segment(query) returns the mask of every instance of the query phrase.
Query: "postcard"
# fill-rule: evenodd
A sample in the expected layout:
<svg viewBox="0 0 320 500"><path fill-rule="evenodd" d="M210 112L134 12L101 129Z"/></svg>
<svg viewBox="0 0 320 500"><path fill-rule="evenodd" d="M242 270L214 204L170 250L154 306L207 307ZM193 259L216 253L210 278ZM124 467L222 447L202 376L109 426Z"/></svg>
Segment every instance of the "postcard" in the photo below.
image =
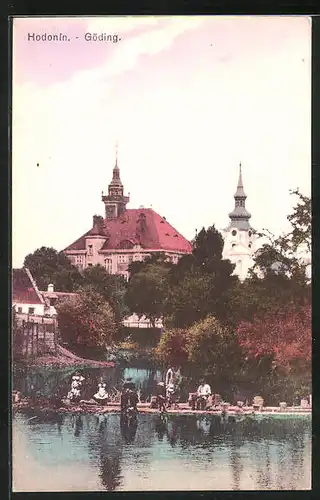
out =
<svg viewBox="0 0 320 500"><path fill-rule="evenodd" d="M19 17L13 19L12 86L12 261L12 488L13 492L311 490L312 389L311 373L311 19L305 16L109 16L105 17Z"/></svg>

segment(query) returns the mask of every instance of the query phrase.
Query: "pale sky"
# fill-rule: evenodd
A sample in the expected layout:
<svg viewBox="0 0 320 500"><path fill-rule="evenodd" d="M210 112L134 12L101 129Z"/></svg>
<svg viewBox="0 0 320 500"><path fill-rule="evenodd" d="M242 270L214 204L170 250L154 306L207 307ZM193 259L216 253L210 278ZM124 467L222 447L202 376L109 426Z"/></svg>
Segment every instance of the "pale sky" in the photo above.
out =
<svg viewBox="0 0 320 500"><path fill-rule="evenodd" d="M44 245L61 250L91 228L93 214L105 214L100 192L110 183L115 159L115 142L119 142L119 164L125 191L132 198L127 208L152 207L188 239L193 238L196 229L214 224L220 229L228 226L228 214L233 208L240 160L243 166L243 179L252 226L258 229L267 228L277 234L287 228L286 216L294 203L288 189L299 187L304 194L311 194L311 21L308 17L211 16L159 17L141 17L59 18L23 18L14 20L13 73L13 173L13 267L22 266L25 255ZM42 34L63 33L71 40L66 42L28 41L28 33ZM119 43L85 41L84 34L89 33L120 34Z"/></svg>

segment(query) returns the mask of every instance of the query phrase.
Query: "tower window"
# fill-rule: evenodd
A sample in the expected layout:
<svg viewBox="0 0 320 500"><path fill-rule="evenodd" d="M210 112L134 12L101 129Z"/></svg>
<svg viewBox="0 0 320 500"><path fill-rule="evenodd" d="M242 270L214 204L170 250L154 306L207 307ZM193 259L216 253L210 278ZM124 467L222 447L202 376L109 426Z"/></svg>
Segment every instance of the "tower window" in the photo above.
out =
<svg viewBox="0 0 320 500"><path fill-rule="evenodd" d="M250 230L248 233L249 237L251 237L252 233Z"/></svg>
<svg viewBox="0 0 320 500"><path fill-rule="evenodd" d="M232 248L236 247L236 244L234 242L232 245Z"/></svg>
<svg viewBox="0 0 320 500"><path fill-rule="evenodd" d="M92 263L88 263L88 267L92 267Z"/></svg>
<svg viewBox="0 0 320 500"><path fill-rule="evenodd" d="M92 256L93 254L93 245L89 245L88 248L88 255Z"/></svg>
<svg viewBox="0 0 320 500"><path fill-rule="evenodd" d="M252 243L250 242L248 246L250 249L252 247Z"/></svg>
<svg viewBox="0 0 320 500"><path fill-rule="evenodd" d="M236 236L237 232L236 230L233 230L232 233L233 236Z"/></svg>

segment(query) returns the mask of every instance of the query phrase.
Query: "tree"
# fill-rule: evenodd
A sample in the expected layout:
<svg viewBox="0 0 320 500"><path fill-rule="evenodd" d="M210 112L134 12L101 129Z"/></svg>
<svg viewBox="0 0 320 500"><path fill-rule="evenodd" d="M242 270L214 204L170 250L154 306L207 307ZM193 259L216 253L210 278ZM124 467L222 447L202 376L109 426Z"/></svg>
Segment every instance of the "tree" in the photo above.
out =
<svg viewBox="0 0 320 500"><path fill-rule="evenodd" d="M309 282L308 270L311 262L311 198L304 195L302 195L298 189L290 192L291 194L298 197L298 202L293 208L293 212L287 216L291 226L290 231L277 237L265 230L261 235L268 239L268 242L263 245L256 253L255 258L255 264L250 275L264 277L271 274L276 274L285 276L301 282Z"/></svg>
<svg viewBox="0 0 320 500"><path fill-rule="evenodd" d="M237 329L237 333L240 344L250 355L255 357L273 355L276 365L288 373L295 369L298 365L301 369L303 365L307 370L311 370L311 304L306 304L302 307L298 309L293 302L281 310L274 311L270 310L261 316L255 317L252 322L241 322Z"/></svg>
<svg viewBox="0 0 320 500"><path fill-rule="evenodd" d="M59 252L53 248L45 247L44 246L27 255L24 260L24 267L29 268L40 290L46 290L48 285L52 283L57 291L73 292L77 287L83 283L83 280L77 268L73 266L63 252Z"/></svg>
<svg viewBox="0 0 320 500"><path fill-rule="evenodd" d="M187 342L186 347L188 354L188 361L192 366L194 372L204 376L218 388L229 386L229 389L235 382L240 370L243 358L241 349L239 345L238 340L231 330L226 327L219 321L215 318L211 316L197 323L189 328L187 332Z"/></svg>
<svg viewBox="0 0 320 500"><path fill-rule="evenodd" d="M87 286L86 288L79 290L77 296L65 298L58 302L57 306L58 320L60 333L62 340L66 341L71 348L82 354L89 350L97 348L104 350L107 344L112 344L116 329L116 325L115 316L112 308L101 294L97 293L95 289Z"/></svg>
<svg viewBox="0 0 320 500"><path fill-rule="evenodd" d="M176 327L185 328L205 317L212 311L211 291L211 277L202 273L198 270L194 270L184 275L182 281L168 289L168 293L165 310L166 320L166 324L171 324Z"/></svg>
<svg viewBox="0 0 320 500"><path fill-rule="evenodd" d="M213 225L206 230L203 228L196 237L194 241L192 255L183 256L178 263L170 272L169 277L170 288L167 306L167 314L170 318L173 326L182 328L202 319L211 314L220 319L225 319L225 306L231 288L238 282L238 278L232 275L235 267L230 261L222 258L223 246L223 238Z"/></svg>
<svg viewBox="0 0 320 500"><path fill-rule="evenodd" d="M156 359L162 364L167 365L180 366L186 363L188 359L188 353L186 349L186 341L187 343L186 331L182 329L171 329L164 331L161 337L159 343L154 352Z"/></svg>
<svg viewBox="0 0 320 500"><path fill-rule="evenodd" d="M155 321L163 316L164 306L168 290L168 284L167 277L171 266L162 255L155 256L143 262L136 263L129 268L129 272L133 271L130 277L125 297L125 302L132 313L136 313L140 317L144 316L150 320L153 326L155 326Z"/></svg>
<svg viewBox="0 0 320 500"><path fill-rule="evenodd" d="M311 203L309 198L300 194L299 190L290 192L300 198L297 204L293 209L293 213L287 217L291 224L291 228L288 232L276 237L266 230L261 235L267 239L266 243L258 250L254 256L255 263L249 274L248 278L242 283L238 283L231 291L226 307L228 314L229 321L234 327L241 321L252 321L255 316L266 314L270 309L274 312L283 310L293 301L297 307L302 307L311 302L311 286L308 271L311 260L309 251L311 244Z"/></svg>
<svg viewBox="0 0 320 500"><path fill-rule="evenodd" d="M129 314L129 310L125 303L126 282L123 276L109 274L105 268L100 265L94 265L96 266L89 267L84 270L82 274L83 278L83 286L87 286L92 287L95 291L103 296L107 300L114 310L117 322L121 322L123 318Z"/></svg>

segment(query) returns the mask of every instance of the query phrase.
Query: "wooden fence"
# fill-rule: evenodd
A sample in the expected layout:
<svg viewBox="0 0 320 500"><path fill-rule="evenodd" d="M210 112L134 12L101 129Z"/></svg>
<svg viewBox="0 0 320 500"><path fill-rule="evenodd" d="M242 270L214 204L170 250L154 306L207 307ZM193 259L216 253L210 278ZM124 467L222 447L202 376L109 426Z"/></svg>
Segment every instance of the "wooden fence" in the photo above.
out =
<svg viewBox="0 0 320 500"><path fill-rule="evenodd" d="M15 323L13 326L12 336L13 346L13 357L16 358L33 357L45 354L56 354L57 350L57 336L58 332L56 319L52 318L46 318L41 316L21 314L16 314Z"/></svg>

